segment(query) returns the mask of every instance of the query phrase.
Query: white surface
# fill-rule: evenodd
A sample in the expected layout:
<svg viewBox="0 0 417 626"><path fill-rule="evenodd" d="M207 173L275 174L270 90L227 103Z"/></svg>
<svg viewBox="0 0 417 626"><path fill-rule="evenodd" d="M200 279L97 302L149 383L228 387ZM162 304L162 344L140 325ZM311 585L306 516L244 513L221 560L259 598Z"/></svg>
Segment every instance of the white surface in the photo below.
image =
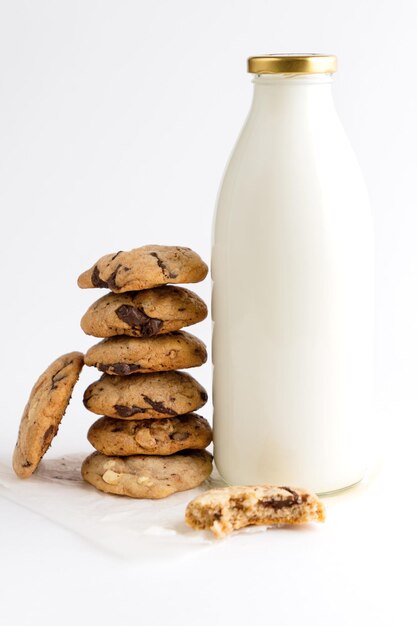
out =
<svg viewBox="0 0 417 626"><path fill-rule="evenodd" d="M0 203L1 209L2 325L0 461L8 464L23 404L37 375L59 353L92 345L77 323L96 294L76 289L76 275L103 253L146 243L184 243L209 258L212 212L221 175L249 106L252 86L245 72L245 56L264 52L308 50L338 53L341 66L334 88L338 109L365 174L376 216L377 254L377 383L379 424L374 439L387 432L386 469L373 496L347 499L331 510L326 526L297 533L270 532L228 539L198 558L161 567L117 562L72 534L10 502L0 498L0 621L10 626L88 623L110 624L129 618L150 624L199 623L248 624L266 617L285 624L315 624L368 625L416 624L413 575L416 551L413 523L415 460L415 382L417 378L416 215L416 83L414 78L416 5L412 0L222 1L41 1L3 1L0 6ZM85 434L91 418L81 406L82 391L96 375L85 370L50 455L88 452ZM204 321L195 331L207 341L211 325ZM198 374L202 384L209 385L210 369L205 365ZM208 280L196 290L208 301L210 288Z"/></svg>
<svg viewBox="0 0 417 626"><path fill-rule="evenodd" d="M413 565L416 555L413 537L416 507L400 480L387 468L382 468L369 482L343 495L326 499L328 518L325 525L313 525L295 530L281 529L252 534L238 534L222 541L210 542L206 549L182 559L150 562L122 561L96 549L75 535L1 498L0 513L2 521L2 562L3 570L1 614L11 626L87 623L92 620L109 625L129 618L149 624L213 624L258 623L267 618L283 624L305 624L376 625L415 624ZM400 512L392 516L383 513L387 491L390 496L389 506L395 505ZM402 502L407 503L404 516Z"/></svg>
<svg viewBox="0 0 417 626"><path fill-rule="evenodd" d="M213 343L214 452L217 468L228 484L267 483L302 486L321 494L356 484L368 468L373 395L374 283L374 234L369 201L361 172L334 106L331 75L276 75L253 77L253 97L250 112L229 162L217 202L212 259L213 295L212 301ZM262 426L254 428L254 420L259 420Z"/></svg>

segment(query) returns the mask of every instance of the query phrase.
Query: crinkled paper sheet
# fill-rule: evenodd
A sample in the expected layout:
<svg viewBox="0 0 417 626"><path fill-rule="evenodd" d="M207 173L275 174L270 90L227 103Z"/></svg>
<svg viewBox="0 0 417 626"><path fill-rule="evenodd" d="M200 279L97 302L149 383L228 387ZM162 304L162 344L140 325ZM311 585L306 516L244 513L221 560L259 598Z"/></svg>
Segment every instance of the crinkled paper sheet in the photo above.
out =
<svg viewBox="0 0 417 626"><path fill-rule="evenodd" d="M80 535L103 549L121 557L139 560L163 560L182 557L214 545L217 541L207 532L197 532L187 527L184 521L184 514L187 503L197 495L210 488L225 485L216 473L198 488L173 495L167 498L158 500L139 500L101 493L83 481L80 474L81 463L85 455L67 455L59 459L43 460L35 475L24 481L16 477L11 468L4 464L0 464L0 495L45 517Z"/></svg>
<svg viewBox="0 0 417 626"><path fill-rule="evenodd" d="M119 557L136 561L157 562L176 559L192 555L219 544L210 532L195 531L186 526L184 519L186 505L195 497L208 489L226 486L215 470L210 478L197 488L157 500L142 500L104 494L82 480L80 470L85 454L74 454L55 459L43 460L33 477L24 480L17 478L10 466L0 462L0 495L78 534L98 547ZM234 535L256 534L267 530L266 526L255 526L235 531ZM348 497L366 489L367 481L363 480L359 487L349 490ZM346 494L329 500L346 499Z"/></svg>

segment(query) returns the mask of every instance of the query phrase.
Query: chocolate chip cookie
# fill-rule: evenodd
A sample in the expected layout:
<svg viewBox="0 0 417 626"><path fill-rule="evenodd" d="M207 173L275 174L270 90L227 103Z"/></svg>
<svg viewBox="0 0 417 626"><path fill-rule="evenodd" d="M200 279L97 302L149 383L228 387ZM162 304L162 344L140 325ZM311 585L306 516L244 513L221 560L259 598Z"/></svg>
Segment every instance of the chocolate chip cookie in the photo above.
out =
<svg viewBox="0 0 417 626"><path fill-rule="evenodd" d="M90 427L87 438L96 450L108 456L125 456L141 454L150 455L171 455L181 450L190 449L203 449L211 443L212 433L209 423L202 417L196 414L190 414L167 418L124 421L107 417L103 417L98 420Z"/></svg>
<svg viewBox="0 0 417 626"><path fill-rule="evenodd" d="M97 261L92 268L82 273L77 280L80 288L106 288L116 293L141 290L167 284L194 283L201 281L206 277L209 268L196 253L189 248L173 246L147 245L126 252L122 251L104 256Z"/></svg>
<svg viewBox="0 0 417 626"><path fill-rule="evenodd" d="M89 385L84 394L84 404L87 409L97 414L122 419L133 419L160 418L185 414L196 410L205 404L208 397L204 388L191 376L185 372L169 371L144 374L133 374L129 376L110 376L105 374L97 381Z"/></svg>
<svg viewBox="0 0 417 626"><path fill-rule="evenodd" d="M108 457L96 451L84 460L82 467L82 475L84 480L103 492L137 498L159 499L180 491L191 489L202 483L210 474L212 470L212 457L208 452L201 450L192 450L174 454L170 456L155 456L137 455L120 458L116 456Z"/></svg>
<svg viewBox="0 0 417 626"><path fill-rule="evenodd" d="M60 357L53 362L38 379L33 388L22 416L16 445L13 456L13 469L20 478L28 478L36 469L56 434L70 399L74 385L77 381L83 365L83 355L79 352L71 352Z"/></svg>
<svg viewBox="0 0 417 626"><path fill-rule="evenodd" d="M120 294L111 293L104 296L91 305L81 320L81 326L86 334L104 338L120 335L125 335L137 337L150 337L156 335L178 330L201 321L207 316L207 308L204 302L193 292L184 288L173 286L163 286L158 288Z"/></svg>
<svg viewBox="0 0 417 626"><path fill-rule="evenodd" d="M216 537L223 537L233 531L247 526L255 525L298 524L314 521L324 522L325 516L324 507L315 494L309 492L303 489L265 485L259 486L240 486L209 490L197 497L188 504L185 516L186 523L193 528L202 530L207 529L211 530Z"/></svg>
<svg viewBox="0 0 417 626"><path fill-rule="evenodd" d="M105 339L90 348L85 355L85 364L96 367L101 371L113 375L127 375L138 372L143 373L174 370L200 366L207 360L207 353L204 343L193 335L184 331L178 331L148 338L135 338L122 336Z"/></svg>

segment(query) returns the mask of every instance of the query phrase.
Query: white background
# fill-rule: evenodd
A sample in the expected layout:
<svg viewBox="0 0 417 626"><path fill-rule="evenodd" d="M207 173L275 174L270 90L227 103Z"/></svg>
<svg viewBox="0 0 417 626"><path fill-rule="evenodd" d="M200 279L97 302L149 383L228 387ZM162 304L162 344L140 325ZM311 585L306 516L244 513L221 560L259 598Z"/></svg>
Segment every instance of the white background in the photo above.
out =
<svg viewBox="0 0 417 626"><path fill-rule="evenodd" d="M375 212L377 271L377 400L379 425L376 440L385 432L384 458L396 459L395 481L387 472L387 497L376 500L371 523L363 518L369 507L360 505L349 519L349 506L341 509L349 522L339 532L330 526L325 545L314 535L303 543L283 542L269 533L230 540L196 560L151 570L114 561L72 534L19 507L0 499L0 596L0 621L8 626L85 622L93 618L102 625L129 618L149 623L251 623L266 618L285 624L413 624L417 615L406 570L416 544L407 516L411 506L398 485L416 470L413 462L416 410L417 351L416 142L416 6L413 0L181 1L0 1L0 162L2 326L0 460L9 462L21 412L32 384L44 367L60 353L92 345L79 329L79 319L96 294L76 288L76 276L103 254L148 243L188 245L209 261L212 214L221 174L251 102L250 76L245 73L246 56L258 53L312 51L338 54L339 70L334 86L336 104L364 171ZM84 436L91 419L80 403L82 390L96 375L86 371L53 448L54 453L89 450ZM194 331L209 342L210 325L207 320ZM199 371L201 381L209 386L210 370L207 365ZM195 289L209 301L209 280Z"/></svg>

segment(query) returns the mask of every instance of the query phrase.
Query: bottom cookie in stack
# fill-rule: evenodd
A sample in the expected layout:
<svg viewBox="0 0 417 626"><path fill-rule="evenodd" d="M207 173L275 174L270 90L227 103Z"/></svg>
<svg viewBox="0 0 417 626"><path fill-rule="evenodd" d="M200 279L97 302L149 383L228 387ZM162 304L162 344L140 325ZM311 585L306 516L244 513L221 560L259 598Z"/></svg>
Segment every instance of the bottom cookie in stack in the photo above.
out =
<svg viewBox="0 0 417 626"><path fill-rule="evenodd" d="M107 493L122 495L138 498L162 498L176 492L194 488L200 484L212 473L212 456L204 449L212 440L211 427L204 418L196 414L189 414L175 417L135 420L124 420L107 417L100 418L89 428L88 439L97 451L86 458L82 466L82 475L84 479L98 489Z"/></svg>
<svg viewBox="0 0 417 626"><path fill-rule="evenodd" d="M103 492L135 498L143 498L156 499L163 498L177 492L188 490L198 486L209 476L212 470L212 456L206 450L187 450L168 456L136 455L124 457L106 456L98 452L91 454L84 462L82 466L82 475L84 480Z"/></svg>

